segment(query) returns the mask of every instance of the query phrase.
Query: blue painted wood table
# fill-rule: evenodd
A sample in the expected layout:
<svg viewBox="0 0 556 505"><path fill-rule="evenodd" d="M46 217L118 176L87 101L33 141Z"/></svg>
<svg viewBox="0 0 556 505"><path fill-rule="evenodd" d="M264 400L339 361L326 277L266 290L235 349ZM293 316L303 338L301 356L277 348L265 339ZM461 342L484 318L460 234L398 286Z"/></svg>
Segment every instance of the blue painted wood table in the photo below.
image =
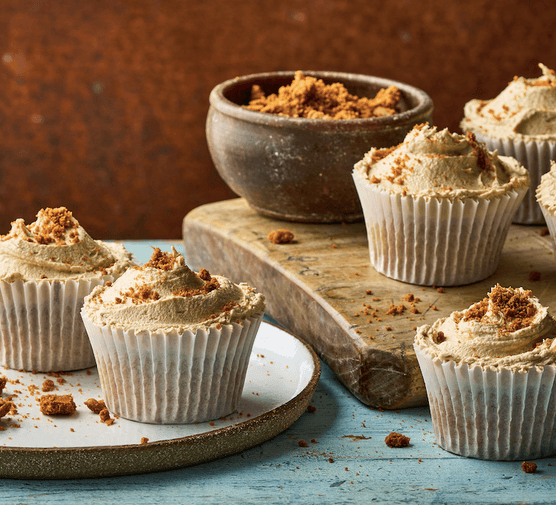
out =
<svg viewBox="0 0 556 505"><path fill-rule="evenodd" d="M166 503L206 504L211 503L330 503L339 504L400 503L555 503L556 494L556 458L537 459L538 471L534 474L526 474L521 469L521 462L489 462L458 457L439 448L435 443L428 407L389 411L372 410L355 399L326 365L322 363L322 375L311 403L315 410L303 414L293 425L271 440L233 456L192 467L162 472L112 478L52 481L20 480L0 480L0 505L30 504L93 503L113 504ZM172 243L183 252L181 241L123 242L141 263L149 259L152 245L168 250ZM394 449L386 446L384 439L393 430L412 438L410 447Z"/></svg>

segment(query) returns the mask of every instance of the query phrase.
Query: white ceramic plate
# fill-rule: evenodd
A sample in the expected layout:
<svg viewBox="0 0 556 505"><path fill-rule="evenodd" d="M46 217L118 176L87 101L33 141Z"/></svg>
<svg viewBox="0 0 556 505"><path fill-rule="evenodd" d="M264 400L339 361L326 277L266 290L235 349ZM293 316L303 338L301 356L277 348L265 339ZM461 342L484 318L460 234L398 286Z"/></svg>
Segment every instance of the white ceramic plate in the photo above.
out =
<svg viewBox="0 0 556 505"><path fill-rule="evenodd" d="M188 425L150 425L117 418L110 427L100 421L99 416L90 411L83 403L88 398L102 399L102 393L96 368L64 375L65 384L57 384L57 378L41 373L34 374L5 369L0 372L9 380L2 397L16 393L17 415L4 417L0 423L0 477L19 478L75 478L147 472L196 464L228 455L249 448L273 437L288 427L305 411L320 377L320 363L313 350L293 335L269 323L263 322L254 344L241 402L236 413L217 421ZM39 402L42 384L47 379L52 379L57 387L53 394L72 394L78 411L70 416L46 416L40 413ZM142 438L147 438L149 443L141 444ZM37 389L34 395L30 391L34 385Z"/></svg>

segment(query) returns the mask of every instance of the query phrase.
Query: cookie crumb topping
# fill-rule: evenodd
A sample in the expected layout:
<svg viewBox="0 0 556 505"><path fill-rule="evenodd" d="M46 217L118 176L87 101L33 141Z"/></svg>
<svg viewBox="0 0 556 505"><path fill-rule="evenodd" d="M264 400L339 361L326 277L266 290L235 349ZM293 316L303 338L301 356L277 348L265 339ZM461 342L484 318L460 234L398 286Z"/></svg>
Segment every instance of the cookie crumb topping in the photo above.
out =
<svg viewBox="0 0 556 505"><path fill-rule="evenodd" d="M488 322L487 317L487 312L491 304L493 314L501 314L503 318L503 323L500 328L501 333L511 333L527 327L531 325L535 316L537 313L537 309L531 301L532 292L528 290L521 292L516 291L511 288L504 288L497 284L489 293L488 297L476 303L463 313L463 320L468 321L475 320L479 322Z"/></svg>

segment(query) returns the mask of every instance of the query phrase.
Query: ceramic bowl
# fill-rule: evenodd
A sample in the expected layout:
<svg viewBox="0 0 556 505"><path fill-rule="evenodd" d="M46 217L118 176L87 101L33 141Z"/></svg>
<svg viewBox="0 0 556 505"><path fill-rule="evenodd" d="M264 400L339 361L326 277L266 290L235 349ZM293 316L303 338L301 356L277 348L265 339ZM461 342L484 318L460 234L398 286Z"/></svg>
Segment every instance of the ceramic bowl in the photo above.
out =
<svg viewBox="0 0 556 505"><path fill-rule="evenodd" d="M206 128L207 140L212 159L220 176L235 193L244 198L252 208L264 215L289 221L322 223L358 221L364 217L352 177L353 166L373 147L382 148L399 144L415 124L427 122L432 123L433 102L424 91L403 83L381 78L356 74L320 71L302 71L306 75L322 79L325 84L342 83L351 94L361 97L374 97L380 89L395 85L402 93L401 112L391 116L363 119L333 120L294 118L252 111L241 106L248 104L252 85L259 84L266 94L276 93L280 87L291 84L295 71L284 71L249 75L226 81L216 86L211 92Z"/></svg>

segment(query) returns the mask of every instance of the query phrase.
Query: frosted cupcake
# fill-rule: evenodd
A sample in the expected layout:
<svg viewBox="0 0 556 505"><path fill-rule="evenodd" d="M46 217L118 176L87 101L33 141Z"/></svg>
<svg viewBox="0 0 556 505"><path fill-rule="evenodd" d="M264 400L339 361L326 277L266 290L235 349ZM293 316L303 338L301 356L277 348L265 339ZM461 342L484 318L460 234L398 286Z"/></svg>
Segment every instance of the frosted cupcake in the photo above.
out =
<svg viewBox="0 0 556 505"><path fill-rule="evenodd" d="M0 238L0 365L15 369L46 372L74 370L94 366L94 356L80 316L80 311L84 298L96 286L118 277L128 267L132 265L131 256L122 245L93 240L65 207L41 209L34 223L27 226L22 218L14 221L10 232Z"/></svg>
<svg viewBox="0 0 556 505"><path fill-rule="evenodd" d="M554 242L554 249L556 255L556 163L552 161L550 171L543 175L540 183L536 191L536 198L543 214L552 238Z"/></svg>
<svg viewBox="0 0 556 505"><path fill-rule="evenodd" d="M550 170L550 160L556 160L556 76L554 71L539 63L543 73L542 77L529 79L517 77L493 100L472 100L465 105L461 127L464 132L474 132L478 141L485 142L489 150L496 150L502 155L515 157L529 170L531 179L531 190L525 197L515 216L514 222L525 224L544 224L543 215L535 199L535 191L543 174Z"/></svg>
<svg viewBox="0 0 556 505"><path fill-rule="evenodd" d="M104 397L108 408L120 417L146 423L171 424L202 422L228 415L234 411L242 393L251 351L265 308L264 296L245 284L235 284L222 276L212 276L204 268L197 274L187 267L182 256L174 250L167 254L156 248L150 261L142 266L130 269L111 286L97 287L85 300L82 316L94 350Z"/></svg>
<svg viewBox="0 0 556 505"><path fill-rule="evenodd" d="M529 185L528 173L515 159L491 153L470 134L463 136L424 125L418 125L409 132L401 145L385 149L371 149L360 162L355 165L353 176L363 210L368 238L371 263L377 271L393 279L414 284L443 286L467 284L484 279L496 270L504 242L512 219Z"/></svg>
<svg viewBox="0 0 556 505"><path fill-rule="evenodd" d="M436 440L441 447L453 453L468 457L493 460L516 460L546 457L556 452L556 321L529 290L505 288L496 285L487 297L463 312L454 312L448 317L417 329L414 346L426 387Z"/></svg>

